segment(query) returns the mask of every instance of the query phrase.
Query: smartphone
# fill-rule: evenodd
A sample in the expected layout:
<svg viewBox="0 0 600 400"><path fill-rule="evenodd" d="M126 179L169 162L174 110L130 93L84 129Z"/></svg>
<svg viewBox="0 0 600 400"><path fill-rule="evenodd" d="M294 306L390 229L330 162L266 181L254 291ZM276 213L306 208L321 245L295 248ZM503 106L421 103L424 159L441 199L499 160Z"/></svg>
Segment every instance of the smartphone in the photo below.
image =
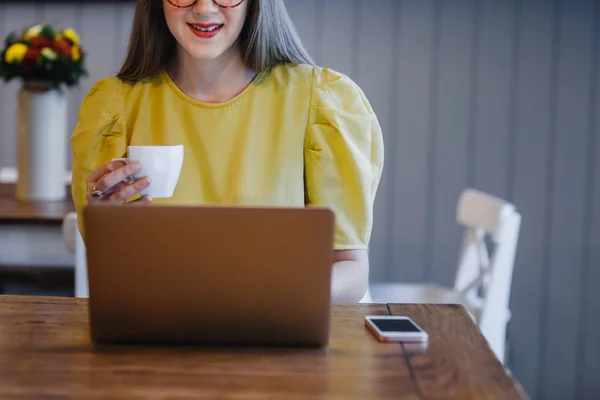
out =
<svg viewBox="0 0 600 400"><path fill-rule="evenodd" d="M404 316L365 316L365 324L380 341L407 342L424 342L428 341L428 334L412 320L408 317Z"/></svg>

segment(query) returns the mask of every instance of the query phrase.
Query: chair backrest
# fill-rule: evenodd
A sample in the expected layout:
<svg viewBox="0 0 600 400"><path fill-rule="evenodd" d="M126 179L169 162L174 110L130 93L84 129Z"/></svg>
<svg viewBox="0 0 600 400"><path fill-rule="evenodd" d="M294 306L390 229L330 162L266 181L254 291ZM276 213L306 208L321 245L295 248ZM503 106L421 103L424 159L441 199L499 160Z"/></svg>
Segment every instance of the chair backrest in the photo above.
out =
<svg viewBox="0 0 600 400"><path fill-rule="evenodd" d="M506 323L504 318L509 318L508 309L514 262L521 222L521 216L513 205L499 198L474 189L465 189L461 195L457 207L457 222L466 228L463 240L454 289L460 292L473 304L480 310L478 321L479 325L486 324L492 314L495 318ZM493 248L491 255L486 244L486 236L490 238Z"/></svg>
<svg viewBox="0 0 600 400"><path fill-rule="evenodd" d="M78 218L76 212L70 212L64 217L62 226L63 236L67 249L75 255L75 297L81 297L85 298L89 297L88 281L87 274L87 268L86 249L78 227Z"/></svg>

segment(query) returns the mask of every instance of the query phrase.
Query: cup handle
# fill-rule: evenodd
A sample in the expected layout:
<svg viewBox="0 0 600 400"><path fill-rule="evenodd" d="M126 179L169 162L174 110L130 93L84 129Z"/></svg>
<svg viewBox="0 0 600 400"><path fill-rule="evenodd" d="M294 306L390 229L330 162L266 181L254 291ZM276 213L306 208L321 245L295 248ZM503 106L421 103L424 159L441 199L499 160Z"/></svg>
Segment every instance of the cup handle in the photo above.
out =
<svg viewBox="0 0 600 400"><path fill-rule="evenodd" d="M126 164L126 165L130 163L130 162L129 158L114 158L110 161L112 162L116 161L120 161ZM136 181L135 180L133 177L134 176L130 176L125 179L125 181L126 183L131 184Z"/></svg>

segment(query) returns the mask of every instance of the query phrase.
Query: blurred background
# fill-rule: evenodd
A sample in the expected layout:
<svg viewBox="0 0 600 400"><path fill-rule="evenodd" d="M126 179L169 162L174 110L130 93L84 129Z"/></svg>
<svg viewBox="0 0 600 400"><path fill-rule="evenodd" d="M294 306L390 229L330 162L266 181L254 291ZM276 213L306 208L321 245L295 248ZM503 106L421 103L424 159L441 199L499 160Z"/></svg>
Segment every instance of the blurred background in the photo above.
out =
<svg viewBox="0 0 600 400"><path fill-rule="evenodd" d="M456 206L459 194L468 186L511 201L523 216L514 269L510 305L513 314L508 330L507 365L533 399L600 399L600 296L592 294L600 281L600 85L598 77L600 50L600 0L285 0L291 16L307 49L318 64L346 73L362 87L379 118L385 137L386 165L376 204L376 218L371 247L372 282L432 282L453 286L463 229L456 222ZM79 87L69 91L69 128L74 127L80 102L96 79L116 74L125 52L135 1L22 2L4 1L0 3L0 36L32 24L42 22L76 29L87 52L88 75ZM0 84L0 167L16 166L16 93L20 83ZM28 247L20 247L8 231L0 231L0 261L18 266L36 262L69 266L72 258L61 245L48 248L37 262Z"/></svg>

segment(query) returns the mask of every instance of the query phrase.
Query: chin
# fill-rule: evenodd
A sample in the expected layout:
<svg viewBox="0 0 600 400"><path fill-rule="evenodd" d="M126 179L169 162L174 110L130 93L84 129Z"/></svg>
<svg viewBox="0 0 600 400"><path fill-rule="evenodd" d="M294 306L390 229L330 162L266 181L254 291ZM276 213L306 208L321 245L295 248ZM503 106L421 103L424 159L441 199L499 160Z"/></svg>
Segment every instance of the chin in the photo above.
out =
<svg viewBox="0 0 600 400"><path fill-rule="evenodd" d="M219 58L223 53L224 52L218 51L203 51L199 52L198 51L194 52L188 52L193 59L206 61L207 60L214 60Z"/></svg>
<svg viewBox="0 0 600 400"><path fill-rule="evenodd" d="M213 60L218 58L224 53L224 49L216 46L206 46L188 45L183 47L186 53L191 57L198 60Z"/></svg>

